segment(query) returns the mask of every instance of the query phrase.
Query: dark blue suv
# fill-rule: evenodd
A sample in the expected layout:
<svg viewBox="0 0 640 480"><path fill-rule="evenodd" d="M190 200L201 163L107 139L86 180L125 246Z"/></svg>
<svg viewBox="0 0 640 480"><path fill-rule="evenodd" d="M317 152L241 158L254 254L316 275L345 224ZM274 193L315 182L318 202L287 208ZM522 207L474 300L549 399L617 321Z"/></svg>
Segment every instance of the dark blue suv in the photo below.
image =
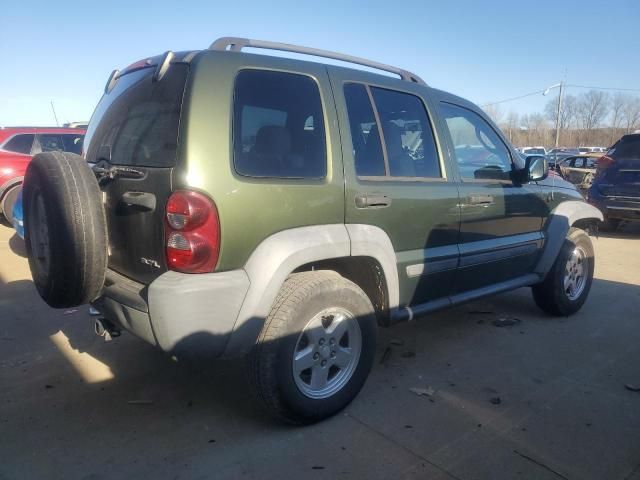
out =
<svg viewBox="0 0 640 480"><path fill-rule="evenodd" d="M606 231L614 231L623 220L640 220L640 131L632 134L625 135L609 149L606 155L598 160L597 174L588 192L588 201L601 210L605 219L600 228Z"/></svg>

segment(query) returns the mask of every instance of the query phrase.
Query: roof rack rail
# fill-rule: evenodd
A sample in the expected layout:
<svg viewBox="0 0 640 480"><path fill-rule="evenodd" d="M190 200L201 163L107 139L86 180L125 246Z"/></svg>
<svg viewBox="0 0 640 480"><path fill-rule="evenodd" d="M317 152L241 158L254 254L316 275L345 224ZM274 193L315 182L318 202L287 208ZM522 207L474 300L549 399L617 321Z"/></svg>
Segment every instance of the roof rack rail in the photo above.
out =
<svg viewBox="0 0 640 480"><path fill-rule="evenodd" d="M235 37L221 37L213 42L210 46L209 50L225 51L229 50L238 52L247 47L253 48L284 51L322 57L356 64L384 71L398 75L401 79L415 83L426 85L426 83L417 75L406 70L362 58L325 50L283 43Z"/></svg>

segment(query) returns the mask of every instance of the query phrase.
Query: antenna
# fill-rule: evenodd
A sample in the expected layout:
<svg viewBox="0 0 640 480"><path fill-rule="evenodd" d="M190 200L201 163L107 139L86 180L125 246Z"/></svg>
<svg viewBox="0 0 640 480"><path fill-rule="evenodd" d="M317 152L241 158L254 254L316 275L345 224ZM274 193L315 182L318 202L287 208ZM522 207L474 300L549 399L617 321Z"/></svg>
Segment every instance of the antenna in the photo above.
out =
<svg viewBox="0 0 640 480"><path fill-rule="evenodd" d="M52 109L56 124L56 126L59 126L59 124L55 109L54 105L52 100L51 99L50 104Z"/></svg>

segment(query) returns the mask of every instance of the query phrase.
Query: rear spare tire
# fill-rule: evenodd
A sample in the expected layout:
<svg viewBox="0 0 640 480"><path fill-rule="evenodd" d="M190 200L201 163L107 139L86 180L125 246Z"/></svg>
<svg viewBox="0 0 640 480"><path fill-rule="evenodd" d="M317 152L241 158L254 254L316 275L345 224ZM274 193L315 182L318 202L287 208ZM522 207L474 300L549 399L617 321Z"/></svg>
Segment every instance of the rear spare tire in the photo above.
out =
<svg viewBox="0 0 640 480"><path fill-rule="evenodd" d="M90 167L82 157L68 152L47 152L36 155L30 163L25 176L23 191L25 240L32 277L38 292L48 305L57 308L65 308L86 304L99 296L104 282L107 265L107 231L105 213L102 205L100 188Z"/></svg>

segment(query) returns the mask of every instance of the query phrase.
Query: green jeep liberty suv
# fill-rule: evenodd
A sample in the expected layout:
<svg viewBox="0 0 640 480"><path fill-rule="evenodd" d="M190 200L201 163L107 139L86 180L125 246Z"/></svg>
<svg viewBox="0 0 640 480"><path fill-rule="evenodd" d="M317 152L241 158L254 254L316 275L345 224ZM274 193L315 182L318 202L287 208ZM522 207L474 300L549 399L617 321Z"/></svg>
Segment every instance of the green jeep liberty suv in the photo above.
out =
<svg viewBox="0 0 640 480"><path fill-rule="evenodd" d="M309 423L337 413L357 395L373 365L378 327L411 320L435 310L520 287L532 287L534 301L547 313L564 316L578 311L587 298L594 270L594 252L587 230L603 220L600 211L585 203L573 185L550 173L540 156L523 160L482 110L466 100L427 86L419 76L398 68L355 57L298 46L236 38L220 38L208 50L172 53L145 59L111 75L86 133L84 158L59 152L41 154L31 163L24 184L26 234L30 266L38 291L49 305L60 308L90 303L99 310L98 332L115 334L124 329L176 356L232 357L247 354L250 381L269 412L293 423ZM385 72L381 74L320 63L246 53L244 47L295 52L362 65Z"/></svg>

